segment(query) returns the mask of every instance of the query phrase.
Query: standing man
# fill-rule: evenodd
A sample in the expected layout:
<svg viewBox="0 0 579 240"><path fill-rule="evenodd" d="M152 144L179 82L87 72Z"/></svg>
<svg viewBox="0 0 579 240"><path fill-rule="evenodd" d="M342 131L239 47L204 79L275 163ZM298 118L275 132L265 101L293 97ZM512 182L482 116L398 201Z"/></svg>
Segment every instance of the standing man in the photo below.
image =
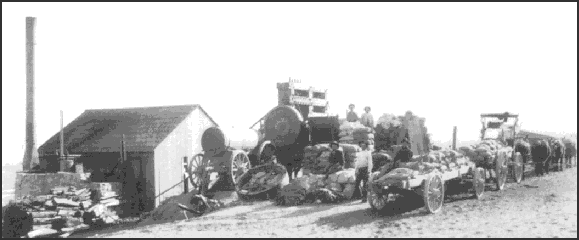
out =
<svg viewBox="0 0 579 240"><path fill-rule="evenodd" d="M343 152L339 149L339 145L337 141L333 141L330 145L330 146L332 150L329 157L329 161L330 165L325 169L326 176L328 176L339 171L343 170L344 162L344 156Z"/></svg>
<svg viewBox="0 0 579 240"><path fill-rule="evenodd" d="M349 107L349 111L347 111L347 118L346 118L348 122L355 122L359 120L359 119L358 115L354 112L355 105L354 104L350 104Z"/></svg>
<svg viewBox="0 0 579 240"><path fill-rule="evenodd" d="M362 150L359 154L360 154L355 163L356 175L356 180L354 196L361 196L363 204L367 200L368 180L370 175L373 168L373 161L371 152L368 148L368 141L360 141L359 144ZM360 194L360 185L363 180L363 184L361 190L361 195Z"/></svg>
<svg viewBox="0 0 579 240"><path fill-rule="evenodd" d="M364 108L365 111L366 112L362 114L361 118L361 122L363 125L372 129L374 129L374 119L371 113L370 114L371 108L368 106Z"/></svg>

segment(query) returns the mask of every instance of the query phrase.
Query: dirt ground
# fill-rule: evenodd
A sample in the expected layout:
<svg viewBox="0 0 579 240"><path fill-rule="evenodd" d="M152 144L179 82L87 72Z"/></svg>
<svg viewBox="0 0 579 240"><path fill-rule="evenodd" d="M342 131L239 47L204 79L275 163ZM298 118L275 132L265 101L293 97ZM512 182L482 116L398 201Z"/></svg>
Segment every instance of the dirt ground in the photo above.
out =
<svg viewBox="0 0 579 240"><path fill-rule="evenodd" d="M472 198L472 194L458 194L447 198L441 212L433 215L425 213L423 208L410 207L413 199L404 199L404 204L393 206L399 214L377 214L372 212L368 203L358 201L333 205L312 205L293 207L278 207L269 202L261 202L246 206L239 206L212 213L199 218L169 223L135 227L128 229L88 236L93 237L147 238L156 237L192 238L201 237L389 237L564 237L577 238L577 167L563 172L556 172L542 178L536 177L527 178L522 184L508 182L505 191L496 192L490 183L484 197L481 201Z"/></svg>

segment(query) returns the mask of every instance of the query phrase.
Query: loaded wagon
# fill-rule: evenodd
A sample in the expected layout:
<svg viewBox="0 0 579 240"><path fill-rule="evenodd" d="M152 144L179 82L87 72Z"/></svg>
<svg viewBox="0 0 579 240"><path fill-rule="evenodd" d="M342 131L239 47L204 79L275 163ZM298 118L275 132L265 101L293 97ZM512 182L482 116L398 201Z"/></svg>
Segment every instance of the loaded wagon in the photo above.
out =
<svg viewBox="0 0 579 240"><path fill-rule="evenodd" d="M475 161L477 167L481 167L485 170L484 177L487 177L486 171L494 172L494 180L498 190L503 190L509 175L518 183L521 183L524 173L524 164L522 154L515 149L515 144L518 128L518 114L511 114L507 112L501 114L481 114L481 124L482 122L481 137L482 143L489 142L500 142L497 146L497 154L490 156L486 156L480 161Z"/></svg>
<svg viewBox="0 0 579 240"><path fill-rule="evenodd" d="M426 210L430 213L436 213L440 211L443 203L448 182L455 180L462 184L466 182L472 183L472 188L477 198L482 197L485 188L484 169L476 166L472 163L467 164L448 171L443 172L436 169L427 173L418 173L398 175L393 175L377 178L380 172L375 172L371 174L369 178L367 199L372 209L380 212L385 211L389 203L400 196L417 197L422 198Z"/></svg>

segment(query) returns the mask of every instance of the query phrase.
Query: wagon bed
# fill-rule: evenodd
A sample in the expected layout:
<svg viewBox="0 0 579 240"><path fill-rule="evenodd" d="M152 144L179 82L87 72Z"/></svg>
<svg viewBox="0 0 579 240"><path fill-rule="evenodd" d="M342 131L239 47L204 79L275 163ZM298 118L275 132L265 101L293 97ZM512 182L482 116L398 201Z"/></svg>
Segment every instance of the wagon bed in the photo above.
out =
<svg viewBox="0 0 579 240"><path fill-rule="evenodd" d="M389 200L389 193L398 193L400 189L407 192L414 192L423 197L426 209L431 213L436 213L441 210L445 191L445 182L452 180L461 180L472 181L476 198L481 198L485 186L484 169L478 168L472 164L468 165L464 165L446 172L442 173L437 170L424 174L416 175L412 178L388 178L381 180L372 180L380 173L376 172L370 176L369 187L368 201L373 210L382 211Z"/></svg>

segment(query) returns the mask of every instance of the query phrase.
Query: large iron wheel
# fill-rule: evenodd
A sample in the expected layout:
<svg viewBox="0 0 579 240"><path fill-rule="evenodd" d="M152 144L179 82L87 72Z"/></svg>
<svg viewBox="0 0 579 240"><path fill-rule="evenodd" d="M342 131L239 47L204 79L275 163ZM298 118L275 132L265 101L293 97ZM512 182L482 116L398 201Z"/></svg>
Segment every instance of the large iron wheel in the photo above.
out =
<svg viewBox="0 0 579 240"><path fill-rule="evenodd" d="M369 190L368 188L367 200L373 210L378 212L383 211L385 207L387 204L387 194L383 194L377 193L372 185L372 183L374 179L379 173L380 172L373 172L369 178L368 185Z"/></svg>
<svg viewBox="0 0 579 240"><path fill-rule="evenodd" d="M251 168L251 166L248 155L245 152L241 151L236 151L232 154L231 163L231 175L234 185L236 185L237 184L240 177Z"/></svg>
<svg viewBox="0 0 579 240"><path fill-rule="evenodd" d="M507 180L508 170L508 163L506 157L504 153L503 153L498 156L498 157L495 163L496 186L499 191L503 190L505 186Z"/></svg>
<svg viewBox="0 0 579 240"><path fill-rule="evenodd" d="M522 155L518 152L517 152L513 154L513 178L515 179L516 183L520 184L522 181L524 172L522 171L524 170L523 167L524 163L523 162Z"/></svg>
<svg viewBox="0 0 579 240"><path fill-rule="evenodd" d="M423 185L423 197L426 209L430 213L438 213L442 208L443 203L444 199L444 183L442 179L442 176L439 172L429 174Z"/></svg>
<svg viewBox="0 0 579 240"><path fill-rule="evenodd" d="M486 184L485 182L486 178L486 173L484 168L478 167L473 171L473 189L474 187L475 196L477 199L481 199L483 197Z"/></svg>
<svg viewBox="0 0 579 240"><path fill-rule="evenodd" d="M190 182L192 186L192 189L200 190L200 187L202 182L203 172L204 168L202 167L204 155L202 154L198 154L194 156L193 157L189 162L187 168Z"/></svg>

